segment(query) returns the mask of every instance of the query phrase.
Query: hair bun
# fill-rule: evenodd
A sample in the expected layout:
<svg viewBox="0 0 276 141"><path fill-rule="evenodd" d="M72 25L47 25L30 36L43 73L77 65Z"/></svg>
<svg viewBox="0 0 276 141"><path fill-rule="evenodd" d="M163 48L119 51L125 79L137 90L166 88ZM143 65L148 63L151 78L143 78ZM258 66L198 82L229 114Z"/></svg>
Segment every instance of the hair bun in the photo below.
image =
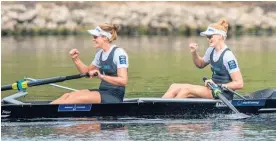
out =
<svg viewBox="0 0 276 141"><path fill-rule="evenodd" d="M223 26L227 33L228 29L228 25L229 27L228 21L224 18L223 18L219 20L218 24L222 26Z"/></svg>
<svg viewBox="0 0 276 141"><path fill-rule="evenodd" d="M114 30L117 32L119 31L119 26L115 24L112 24Z"/></svg>

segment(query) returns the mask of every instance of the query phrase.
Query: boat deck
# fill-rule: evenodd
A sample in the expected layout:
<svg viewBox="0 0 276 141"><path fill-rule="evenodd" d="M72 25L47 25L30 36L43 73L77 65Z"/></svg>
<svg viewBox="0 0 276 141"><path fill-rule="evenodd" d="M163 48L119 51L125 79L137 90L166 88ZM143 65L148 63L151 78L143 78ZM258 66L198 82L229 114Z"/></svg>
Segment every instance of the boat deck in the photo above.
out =
<svg viewBox="0 0 276 141"><path fill-rule="evenodd" d="M153 102L170 103L203 103L213 103L222 102L219 100L210 99L198 98L191 98L175 99L171 98L169 99L160 98L150 97L142 97L140 98L125 98L123 102L121 103L140 103ZM52 101L46 100L48 101L22 101L23 103L23 105L31 105L29 104L36 105L46 105L50 103ZM3 103L2 101L2 105L17 105L15 104ZM92 102L91 104L93 104Z"/></svg>

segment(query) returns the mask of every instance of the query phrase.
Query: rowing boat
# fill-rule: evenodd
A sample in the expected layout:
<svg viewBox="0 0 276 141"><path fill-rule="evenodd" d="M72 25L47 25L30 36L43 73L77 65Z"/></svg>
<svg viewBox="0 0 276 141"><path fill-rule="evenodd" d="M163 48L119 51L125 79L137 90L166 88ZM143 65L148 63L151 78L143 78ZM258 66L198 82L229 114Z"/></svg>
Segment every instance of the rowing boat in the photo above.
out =
<svg viewBox="0 0 276 141"><path fill-rule="evenodd" d="M85 118L89 117L108 118L122 118L126 117L149 118L204 118L211 115L216 114L228 114L232 112L230 109L219 100L197 98L179 99L144 98L133 98L129 99L125 99L122 103L94 104L70 104L52 105L48 103L51 101L26 101L21 104L12 104L2 103L1 110L1 115L2 121L9 120L19 119L48 118ZM272 89L265 89L247 95L249 99L245 100L241 99L234 99L231 103L241 112L249 114L272 113L276 113L276 90Z"/></svg>
<svg viewBox="0 0 276 141"><path fill-rule="evenodd" d="M195 98L177 99L147 98L125 98L123 102L119 103L106 103L102 104L98 103L78 104L48 104L52 101L20 101L15 99L27 95L26 88L41 85L48 84L57 87L72 90L72 88L68 88L54 84L52 83L59 82L86 77L88 74L77 74L79 75L62 76L36 80L34 79L28 79L32 81L18 81L14 84L2 86L1 91L16 89L20 91L17 93L9 96L2 99L1 112L1 121L13 121L33 119L72 118L127 118L203 118L219 114L225 115L233 113L240 115L239 113L251 114L272 113L276 113L276 89L265 89L250 93L244 96L236 95L233 100L229 101L225 99L220 99L216 100L212 99ZM242 115L239 119L251 117Z"/></svg>

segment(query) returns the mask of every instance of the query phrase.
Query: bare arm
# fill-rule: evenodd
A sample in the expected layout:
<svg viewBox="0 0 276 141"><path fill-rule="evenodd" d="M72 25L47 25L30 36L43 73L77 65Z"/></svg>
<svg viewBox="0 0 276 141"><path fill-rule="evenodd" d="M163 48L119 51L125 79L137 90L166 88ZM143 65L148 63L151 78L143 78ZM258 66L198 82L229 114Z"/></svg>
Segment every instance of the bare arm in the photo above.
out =
<svg viewBox="0 0 276 141"><path fill-rule="evenodd" d="M89 71L89 67L86 65L77 57L78 58L72 59L75 65L80 73L87 73Z"/></svg>
<svg viewBox="0 0 276 141"><path fill-rule="evenodd" d="M95 69L99 69L97 67L92 64L89 66L86 65L78 58L74 59L73 60L73 61L75 65L80 73L87 73L87 72Z"/></svg>
<svg viewBox="0 0 276 141"><path fill-rule="evenodd" d="M97 69L98 69L97 67L92 64L89 66L85 65L81 60L79 57L79 51L76 49L71 49L69 53L72 59L72 60L80 73L86 73L92 70Z"/></svg>
<svg viewBox="0 0 276 141"><path fill-rule="evenodd" d="M243 80L242 75L240 71L241 70L234 72L230 74L231 78L232 78L232 82L225 84L223 85L228 85L226 86L234 90L242 89L243 87Z"/></svg>
<svg viewBox="0 0 276 141"><path fill-rule="evenodd" d="M125 86L127 84L128 80L128 69L126 68L118 68L117 70L118 76L115 77L115 76L102 75L99 71L98 69L93 70L89 72L89 73L92 78L94 74L97 73L98 73L98 76L96 77L100 77L99 78L108 82L114 85L121 86Z"/></svg>
<svg viewBox="0 0 276 141"><path fill-rule="evenodd" d="M196 67L201 68L203 68L209 64L207 62L206 64L202 57L199 56L197 52L198 45L195 43L190 43L189 46L190 50L192 54L193 61L196 66Z"/></svg>
<svg viewBox="0 0 276 141"><path fill-rule="evenodd" d="M201 68L203 68L207 66L208 64L207 62L206 64L202 57L201 57L196 53L198 52L192 52L192 55L193 61L196 67Z"/></svg>
<svg viewBox="0 0 276 141"><path fill-rule="evenodd" d="M118 68L117 71L118 71L118 75L117 77L111 76L104 76L102 79L112 84L120 86L125 86L127 84L128 78L128 72L127 68Z"/></svg>

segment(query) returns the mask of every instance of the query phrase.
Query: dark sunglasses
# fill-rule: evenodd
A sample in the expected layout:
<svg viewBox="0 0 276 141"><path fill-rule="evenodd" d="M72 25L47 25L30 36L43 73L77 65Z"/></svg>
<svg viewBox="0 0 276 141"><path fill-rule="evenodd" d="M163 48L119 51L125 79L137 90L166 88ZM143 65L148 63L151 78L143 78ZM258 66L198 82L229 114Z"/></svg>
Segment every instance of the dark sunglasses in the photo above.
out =
<svg viewBox="0 0 276 141"><path fill-rule="evenodd" d="M207 35L206 37L209 39L213 37L213 35Z"/></svg>

